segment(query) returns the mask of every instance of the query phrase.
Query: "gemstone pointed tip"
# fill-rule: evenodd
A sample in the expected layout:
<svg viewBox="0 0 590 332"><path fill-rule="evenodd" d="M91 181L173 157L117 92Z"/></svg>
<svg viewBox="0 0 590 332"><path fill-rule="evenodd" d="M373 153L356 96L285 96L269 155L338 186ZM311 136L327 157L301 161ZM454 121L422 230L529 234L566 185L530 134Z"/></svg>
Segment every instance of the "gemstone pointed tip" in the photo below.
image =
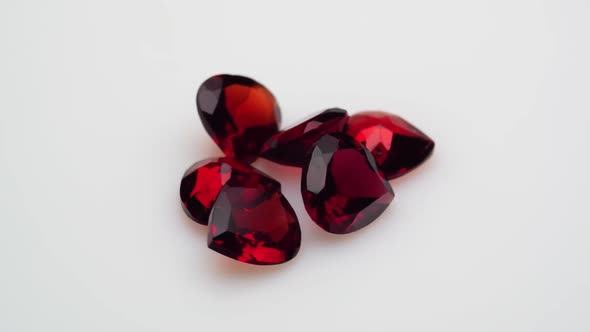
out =
<svg viewBox="0 0 590 332"><path fill-rule="evenodd" d="M324 135L343 131L345 125L348 119L347 111L339 108L332 108L325 110L290 128L284 130L272 136L263 146L261 150L260 155L264 158L280 164L296 167L302 167L308 152L313 144Z"/></svg>
<svg viewBox="0 0 590 332"><path fill-rule="evenodd" d="M401 117L396 115L379 111L366 111L352 115L349 119L345 131L356 140L364 145L371 153L385 177L389 180L399 177L411 171L427 160L434 150L434 141L420 130Z"/></svg>

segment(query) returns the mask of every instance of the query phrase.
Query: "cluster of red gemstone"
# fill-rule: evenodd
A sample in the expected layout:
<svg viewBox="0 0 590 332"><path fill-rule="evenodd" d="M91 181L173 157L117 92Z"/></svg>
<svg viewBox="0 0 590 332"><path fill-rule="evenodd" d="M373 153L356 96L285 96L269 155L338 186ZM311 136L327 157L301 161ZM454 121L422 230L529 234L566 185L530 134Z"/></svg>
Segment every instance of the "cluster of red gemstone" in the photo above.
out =
<svg viewBox="0 0 590 332"><path fill-rule="evenodd" d="M334 108L326 110L288 129L279 132L280 110L272 93L262 85L247 77L231 75L218 75L210 78L202 84L197 93L197 108L205 129L228 157L204 160L196 163L187 170L181 182L180 194L185 212L193 220L208 227L208 247L238 261L260 265L280 264L293 258L300 249L301 233L295 212L281 192L281 184L247 164L260 156L281 164L302 168L301 191L305 207L314 222L330 233L343 234L353 232L370 224L384 211L394 198L393 190L387 181L405 174L426 160L434 148L434 141L399 116L381 112L362 112L349 117L345 110Z"/></svg>

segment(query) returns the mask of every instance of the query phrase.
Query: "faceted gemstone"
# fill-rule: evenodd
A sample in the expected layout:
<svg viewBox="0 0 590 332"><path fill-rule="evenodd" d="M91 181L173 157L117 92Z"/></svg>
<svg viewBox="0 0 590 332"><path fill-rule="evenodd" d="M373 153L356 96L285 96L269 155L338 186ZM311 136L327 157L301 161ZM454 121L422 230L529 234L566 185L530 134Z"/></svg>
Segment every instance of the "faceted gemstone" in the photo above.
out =
<svg viewBox="0 0 590 332"><path fill-rule="evenodd" d="M208 133L227 156L239 158L247 162L254 161L261 146L269 137L278 132L280 121L280 110L275 98L269 90L254 80L246 77L226 74L214 76L206 80L199 88L196 99L198 112L205 128Z"/></svg>
<svg viewBox="0 0 590 332"><path fill-rule="evenodd" d="M260 155L265 158L278 163L291 166L302 167L305 161L306 154L314 143L323 135L342 131L347 121L348 117L346 110L336 108L332 108L324 111L293 127L285 130L274 135L264 144L261 150Z"/></svg>
<svg viewBox="0 0 590 332"><path fill-rule="evenodd" d="M354 115L349 118L346 130L347 134L353 137L360 142L371 152L384 176L388 179L392 179L404 175L419 165L429 157L433 150L435 145L434 141L418 129L402 118L395 115L383 112L373 111L369 112L362 112Z"/></svg>
<svg viewBox="0 0 590 332"><path fill-rule="evenodd" d="M229 158L212 158L197 162L190 167L185 173L181 182L180 191L180 195L184 210L190 218L200 224L207 225L211 210L220 191L224 184L233 176L237 173L243 174L252 172L252 167L235 159Z"/></svg>
<svg viewBox="0 0 590 332"><path fill-rule="evenodd" d="M224 255L242 262L259 265L269 265L283 263L293 258L300 249L301 233L297 217L293 209L281 192L281 185L275 180L252 168L251 172L239 173L232 174L220 191L209 218L208 247Z"/></svg>
<svg viewBox="0 0 590 332"><path fill-rule="evenodd" d="M367 225L377 218L386 208L394 198L394 193L388 182L382 177L377 168L374 158L360 143L342 133L336 133L322 136L312 148L303 169L301 189L305 207L312 220L325 230L332 233L343 234L355 231Z"/></svg>

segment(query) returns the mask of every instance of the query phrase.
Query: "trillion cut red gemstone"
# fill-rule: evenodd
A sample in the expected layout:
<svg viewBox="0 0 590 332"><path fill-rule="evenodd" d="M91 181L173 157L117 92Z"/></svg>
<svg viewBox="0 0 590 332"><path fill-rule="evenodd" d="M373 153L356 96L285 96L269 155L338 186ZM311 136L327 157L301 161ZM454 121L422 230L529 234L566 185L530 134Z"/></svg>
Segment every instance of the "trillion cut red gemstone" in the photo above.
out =
<svg viewBox="0 0 590 332"><path fill-rule="evenodd" d="M342 131L348 119L347 111L337 108L332 108L326 110L295 126L273 135L263 146L260 152L261 156L277 163L297 167L302 167L305 161L306 154L314 143L323 135Z"/></svg>
<svg viewBox="0 0 590 332"><path fill-rule="evenodd" d="M360 142L371 152L384 176L388 179L392 179L404 175L419 165L431 155L435 145L434 141L425 134L401 117L389 113L374 111L369 112L362 112L354 115L349 118L346 132Z"/></svg>
<svg viewBox="0 0 590 332"><path fill-rule="evenodd" d="M387 181L380 175L373 157L361 144L350 137L340 133L322 136L312 148L303 169L301 189L305 207L311 218L321 227L328 232L342 234L353 232L371 223L384 211L394 198L393 190Z"/></svg>
<svg viewBox="0 0 590 332"><path fill-rule="evenodd" d="M254 161L261 146L269 137L278 132L280 121L280 110L275 98L269 90L254 80L243 76L231 75L217 75L206 80L200 87L197 93L197 107L199 115L207 132L227 156L234 157L249 162Z"/></svg>
<svg viewBox="0 0 590 332"><path fill-rule="evenodd" d="M252 172L252 167L237 160L230 158L213 158L201 161L194 164L186 171L181 182L180 191L180 195L184 210L190 218L200 224L207 225L210 212L223 185L233 176L237 173L243 174Z"/></svg>
<svg viewBox="0 0 590 332"><path fill-rule="evenodd" d="M251 172L239 173L232 174L220 191L209 218L208 247L224 255L242 262L259 265L270 265L283 263L293 258L300 249L301 233L297 217L293 209L281 192L281 184L251 167Z"/></svg>

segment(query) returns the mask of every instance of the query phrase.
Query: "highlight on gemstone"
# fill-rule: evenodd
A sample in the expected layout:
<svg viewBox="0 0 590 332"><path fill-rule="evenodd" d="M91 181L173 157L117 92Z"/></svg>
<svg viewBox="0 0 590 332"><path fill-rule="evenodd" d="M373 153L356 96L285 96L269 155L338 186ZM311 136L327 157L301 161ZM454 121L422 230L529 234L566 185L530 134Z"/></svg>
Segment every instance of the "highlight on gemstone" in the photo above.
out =
<svg viewBox="0 0 590 332"><path fill-rule="evenodd" d="M323 136L316 142L309 152L302 172L301 189L304 205L312 220L322 228L330 233L343 234L354 232L366 226L375 220L384 211L394 198L393 190L387 181L381 176L373 157L361 144L345 134L336 133Z"/></svg>
<svg viewBox="0 0 590 332"><path fill-rule="evenodd" d="M240 172L233 174L225 183L219 192L209 218L208 243L209 248L221 254L242 262L258 265L271 265L283 263L292 259L299 251L301 240L301 231L297 217L293 209L281 192L281 187L280 183L250 166L251 172Z"/></svg>
<svg viewBox="0 0 590 332"><path fill-rule="evenodd" d="M278 132L281 117L279 105L272 93L265 87L251 78L235 75L223 74L211 77L201 84L198 90L196 100L198 112L202 122L207 132L226 155L240 159L247 162L251 162L255 160L262 144L273 135Z"/></svg>
<svg viewBox="0 0 590 332"><path fill-rule="evenodd" d="M384 176L388 179L393 179L402 176L415 168L425 161L431 154L435 145L434 141L421 131L399 116L381 111L367 111L351 115L347 122L346 133L362 144L371 152Z"/></svg>
<svg viewBox="0 0 590 332"><path fill-rule="evenodd" d="M207 225L210 213L220 191L223 186L230 178L238 173L244 174L253 172L252 167L235 159L227 158L211 158L197 162L190 167L185 173L182 179L180 187L180 196L183 208L188 217L200 224Z"/></svg>
<svg viewBox="0 0 590 332"><path fill-rule="evenodd" d="M272 136L263 146L260 152L261 157L283 165L302 167L307 153L315 142L323 135L342 131L348 119L347 111L339 108L330 108L288 129L282 131Z"/></svg>

